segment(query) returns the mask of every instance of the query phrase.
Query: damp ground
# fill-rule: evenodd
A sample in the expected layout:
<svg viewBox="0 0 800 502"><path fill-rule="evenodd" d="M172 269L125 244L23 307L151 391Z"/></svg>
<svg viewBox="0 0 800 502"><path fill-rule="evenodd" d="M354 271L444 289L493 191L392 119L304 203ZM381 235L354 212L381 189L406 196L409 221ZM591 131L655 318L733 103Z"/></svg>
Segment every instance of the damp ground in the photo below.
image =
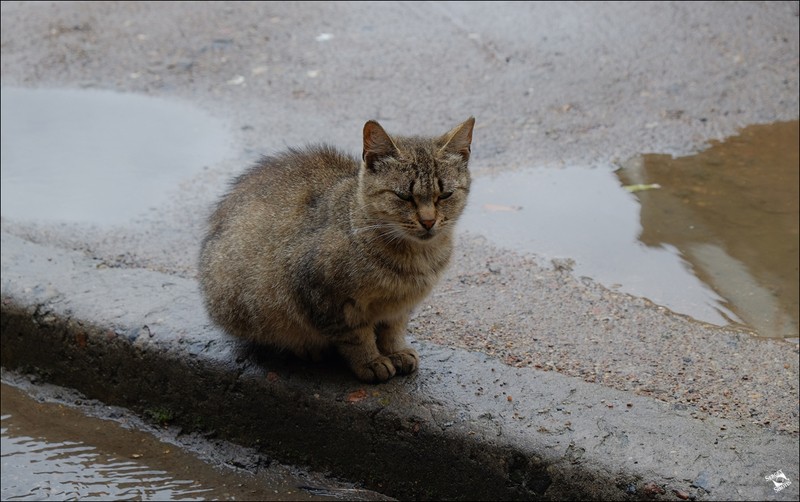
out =
<svg viewBox="0 0 800 502"><path fill-rule="evenodd" d="M72 391L54 386L38 387L13 373L3 372L2 395L2 500L200 500L387 500L383 495L339 483L319 475L273 463L258 453L228 444L179 436L175 427L147 424L123 409L105 406L79 397ZM28 391L8 384L6 378L26 387ZM190 453L187 448L188 442L195 451Z"/></svg>

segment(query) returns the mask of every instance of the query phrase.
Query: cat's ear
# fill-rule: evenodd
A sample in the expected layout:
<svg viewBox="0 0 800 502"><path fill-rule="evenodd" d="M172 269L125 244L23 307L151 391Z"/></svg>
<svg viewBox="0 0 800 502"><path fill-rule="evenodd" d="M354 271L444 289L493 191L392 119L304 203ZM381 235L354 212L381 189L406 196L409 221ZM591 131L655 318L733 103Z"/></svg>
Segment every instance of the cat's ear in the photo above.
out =
<svg viewBox="0 0 800 502"><path fill-rule="evenodd" d="M397 152L397 148L389 136L378 122L371 120L365 123L363 131L363 150L362 157L368 169L374 170L374 164L376 160L393 155Z"/></svg>
<svg viewBox="0 0 800 502"><path fill-rule="evenodd" d="M460 155L466 162L469 158L471 149L472 133L475 121L474 117L471 117L464 122L460 124L447 133L440 139L441 147L440 152L454 153Z"/></svg>

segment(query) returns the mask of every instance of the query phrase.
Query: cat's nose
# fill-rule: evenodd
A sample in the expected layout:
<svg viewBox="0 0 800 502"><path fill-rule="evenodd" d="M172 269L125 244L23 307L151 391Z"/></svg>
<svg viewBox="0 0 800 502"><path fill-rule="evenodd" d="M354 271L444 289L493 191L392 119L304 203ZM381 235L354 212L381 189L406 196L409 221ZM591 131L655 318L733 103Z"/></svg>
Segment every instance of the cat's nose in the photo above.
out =
<svg viewBox="0 0 800 502"><path fill-rule="evenodd" d="M426 230L430 230L435 224L435 219L429 219L431 220L423 219L420 222Z"/></svg>

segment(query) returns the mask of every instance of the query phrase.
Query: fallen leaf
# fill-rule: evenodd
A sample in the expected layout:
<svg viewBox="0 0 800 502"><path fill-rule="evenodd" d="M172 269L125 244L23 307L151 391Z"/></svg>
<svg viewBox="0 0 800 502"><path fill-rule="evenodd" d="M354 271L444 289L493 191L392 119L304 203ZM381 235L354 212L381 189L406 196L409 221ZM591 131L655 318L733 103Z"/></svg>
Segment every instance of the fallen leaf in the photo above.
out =
<svg viewBox="0 0 800 502"><path fill-rule="evenodd" d="M657 189L659 189L662 187L659 184L656 183L652 184L642 184L626 185L622 187L628 192L632 193Z"/></svg>

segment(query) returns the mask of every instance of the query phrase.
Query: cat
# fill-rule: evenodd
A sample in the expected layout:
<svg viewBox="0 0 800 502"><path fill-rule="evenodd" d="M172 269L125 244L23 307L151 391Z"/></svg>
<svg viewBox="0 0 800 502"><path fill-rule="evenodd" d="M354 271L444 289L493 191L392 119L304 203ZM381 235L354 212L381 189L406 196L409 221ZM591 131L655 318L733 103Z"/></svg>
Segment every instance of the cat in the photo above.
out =
<svg viewBox="0 0 800 502"><path fill-rule="evenodd" d="M314 360L333 346L361 381L380 382L418 370L419 354L404 339L410 311L427 296L446 268L452 254L454 225L466 206L471 180L468 167L474 122L473 117L437 138L389 136L377 121L367 121L363 129L363 149L361 161L329 146L311 146L264 158L235 180L210 217L199 260L199 278L207 309L213 321L231 334Z"/></svg>

